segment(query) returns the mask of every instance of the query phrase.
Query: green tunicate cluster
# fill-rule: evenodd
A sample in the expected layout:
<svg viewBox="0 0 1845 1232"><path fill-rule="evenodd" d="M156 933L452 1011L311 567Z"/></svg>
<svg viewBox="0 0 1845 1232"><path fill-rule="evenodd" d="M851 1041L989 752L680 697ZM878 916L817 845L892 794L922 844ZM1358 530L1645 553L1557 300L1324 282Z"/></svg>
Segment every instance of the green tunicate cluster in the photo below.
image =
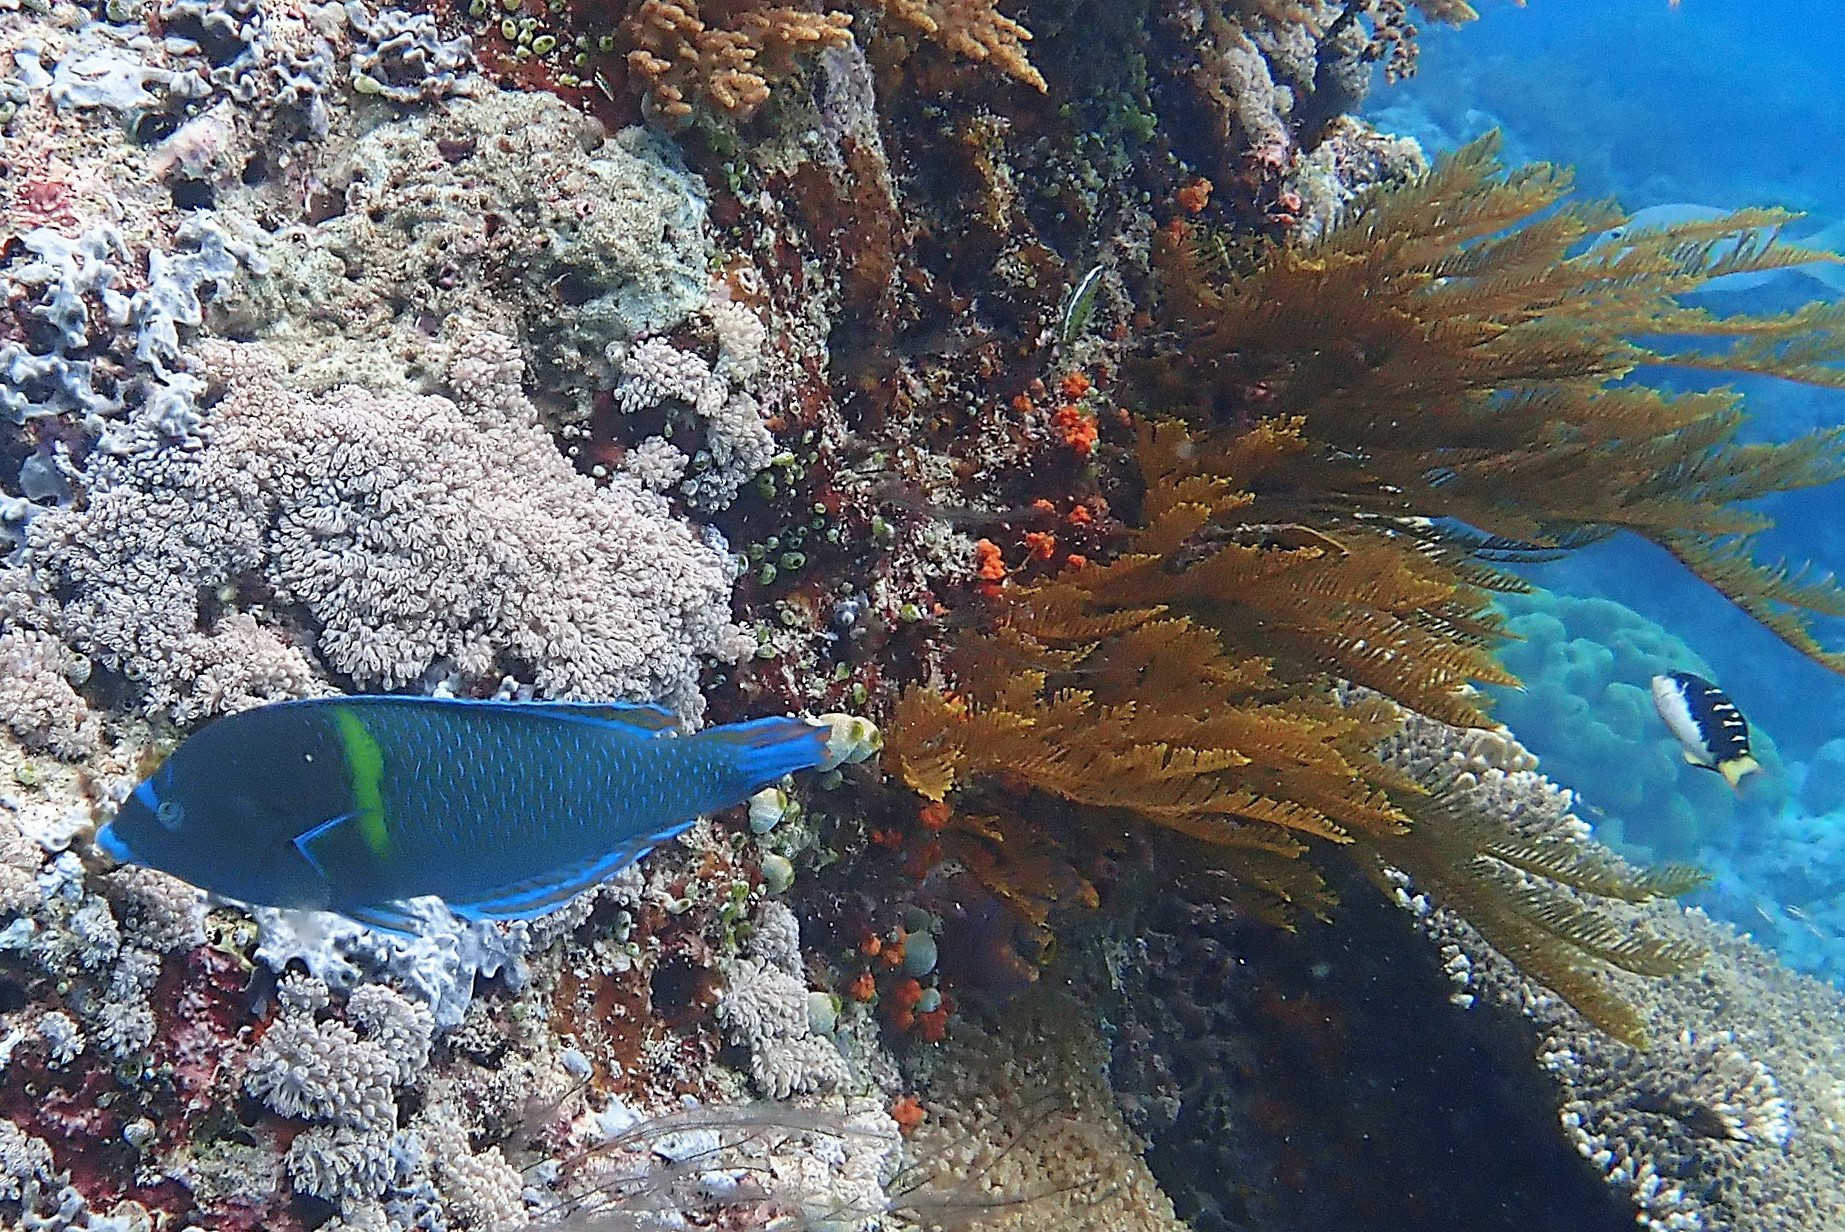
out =
<svg viewBox="0 0 1845 1232"><path fill-rule="evenodd" d="M769 465L757 477L754 484L764 500L773 504L778 498L787 494L806 477L806 468L792 451L784 451L771 458Z"/></svg>
<svg viewBox="0 0 1845 1232"><path fill-rule="evenodd" d="M804 521L788 527L750 546L745 554L760 584L769 586L783 576L798 573L808 565L808 550L819 544L838 544L841 538L837 525L830 525L823 507L815 505L816 512Z"/></svg>
<svg viewBox="0 0 1845 1232"><path fill-rule="evenodd" d="M830 675L830 683L836 685L845 683L851 679L854 670L851 664L843 661L836 663ZM853 707L862 707L870 696L864 682L854 681L847 692Z"/></svg>
<svg viewBox="0 0 1845 1232"><path fill-rule="evenodd" d="M590 67L593 53L612 54L618 46L614 37L562 36L545 19L525 13L523 0L469 0L467 11L469 17L496 31L507 44L512 55L519 61L550 61L556 70L555 80L559 86L569 89L580 88L590 83L582 73ZM569 13L568 0L545 0L546 16L554 22L566 19Z"/></svg>
<svg viewBox="0 0 1845 1232"><path fill-rule="evenodd" d="M751 890L749 883L740 880L731 883L720 901L717 918L718 926L722 936L724 948L733 952L742 948L751 931L749 902Z"/></svg>

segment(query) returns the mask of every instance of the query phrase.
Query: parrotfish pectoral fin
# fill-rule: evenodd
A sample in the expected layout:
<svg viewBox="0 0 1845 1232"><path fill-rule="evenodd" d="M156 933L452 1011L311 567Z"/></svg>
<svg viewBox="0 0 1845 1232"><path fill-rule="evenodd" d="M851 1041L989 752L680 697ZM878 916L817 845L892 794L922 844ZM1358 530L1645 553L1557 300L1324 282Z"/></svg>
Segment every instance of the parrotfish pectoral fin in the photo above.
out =
<svg viewBox="0 0 1845 1232"><path fill-rule="evenodd" d="M752 782L745 794L778 780L787 774L821 765L826 759L832 728L797 718L776 716L752 720L708 729L694 738L731 745L736 768Z"/></svg>
<svg viewBox="0 0 1845 1232"><path fill-rule="evenodd" d="M348 841L354 836L342 834L342 827L346 827L360 815L356 811L329 819L292 839L292 844L322 879L331 883L333 879L329 872L329 866L338 858L342 837Z"/></svg>
<svg viewBox="0 0 1845 1232"><path fill-rule="evenodd" d="M1726 760L1715 768L1721 773L1732 789L1739 789L1740 781L1748 774L1761 772L1762 768L1758 761L1751 755Z"/></svg>

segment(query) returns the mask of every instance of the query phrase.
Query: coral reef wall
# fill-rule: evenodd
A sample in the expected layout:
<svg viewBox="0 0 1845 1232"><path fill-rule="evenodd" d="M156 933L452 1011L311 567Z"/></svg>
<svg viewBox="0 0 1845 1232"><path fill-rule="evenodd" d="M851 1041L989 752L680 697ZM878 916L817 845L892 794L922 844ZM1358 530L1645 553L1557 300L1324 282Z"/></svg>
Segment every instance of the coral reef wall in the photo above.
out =
<svg viewBox="0 0 1845 1232"><path fill-rule="evenodd" d="M1609 938L1601 897L1646 897L1673 879L1650 880L1591 843L1505 733L1420 726L1340 679L1368 680L1361 638L1340 641L1331 667L1299 668L1341 612L1269 655L1231 620L1173 633L1188 657L1011 663L996 639L991 679L1111 672L1094 695L1136 704L1161 662L1222 670L1171 697L1230 696L1260 761L1236 807L1262 808L1276 835L1246 827L1222 795L1166 801L1190 829L1153 838L1122 823L1150 794L1077 821L1068 807L1126 787L1044 792L1082 747L1082 722L1054 729L1065 745L947 805L870 762L783 783L703 822L546 917L502 924L414 903L409 936L330 915L209 900L182 881L107 863L89 841L137 780L203 723L259 704L358 692L656 702L690 725L806 710L901 721L904 690L946 728L995 689L955 687L970 629L991 631L1018 596L1124 574L1162 482L1181 521L1175 577L1200 558L1334 556L1306 514L1247 524L1229 475L1150 474L1142 413L1121 376L1172 338L1173 256L1182 240L1227 266L1260 250L1293 254L1342 232L1384 185L1404 185L1429 165L1414 145L1345 116L1376 77L1414 69L1418 21L1470 20L1455 2L0 0L0 1218L28 1228L1035 1227L1305 1226L1356 1211L1322 1153L1362 1149L1327 1119L1339 1084L1257 1086L1216 1026L1288 1031L1302 1020L1272 997L1317 959L1268 930L1372 890L1325 846L1418 831L1394 801L1442 775L1498 852L1466 849L1503 880L1529 875L1533 901L1587 904L1558 931L1677 971L1708 946L1764 1005L1801 1006L1803 1040L1771 1039L1694 977L1627 983L1593 963L1574 990L1617 993L1660 1043L1654 1055L1611 1043L1390 865L1367 859L1416 924L1375 943L1419 973L1392 986L1395 1029L1490 1020L1495 1058L1534 1031L1547 1042L1493 1115L1539 1145L1585 1220L1637 1210L1666 1227L1767 1227L1802 1183L1834 1186L1812 989L1672 908L1632 909L1663 942ZM1416 652L1377 677L1450 717L1473 716L1497 632L1461 581L1428 580L1397 539L1339 557L1343 602L1381 576L1417 631ZM1213 986L1206 968L1173 994L1174 969L1203 942L1270 960L1267 989ZM1250 839L1230 867L1181 843L1220 832ZM1122 758L1171 789L1169 743ZM1175 1179L1195 1159L1225 1170L1204 1193ZM1199 777L1258 763L1226 744ZM1142 729L1116 706L1106 729L1133 746Z"/></svg>

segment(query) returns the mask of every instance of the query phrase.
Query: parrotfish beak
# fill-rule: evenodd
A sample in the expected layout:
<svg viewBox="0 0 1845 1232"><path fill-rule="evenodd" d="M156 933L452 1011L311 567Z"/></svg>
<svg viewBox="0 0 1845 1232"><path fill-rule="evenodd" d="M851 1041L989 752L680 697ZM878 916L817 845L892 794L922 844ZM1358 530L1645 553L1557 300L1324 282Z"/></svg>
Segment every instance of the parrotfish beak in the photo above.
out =
<svg viewBox="0 0 1845 1232"><path fill-rule="evenodd" d="M96 848L118 863L128 863L135 862L135 856L129 847L115 831L113 820L100 827L95 836L94 841Z"/></svg>

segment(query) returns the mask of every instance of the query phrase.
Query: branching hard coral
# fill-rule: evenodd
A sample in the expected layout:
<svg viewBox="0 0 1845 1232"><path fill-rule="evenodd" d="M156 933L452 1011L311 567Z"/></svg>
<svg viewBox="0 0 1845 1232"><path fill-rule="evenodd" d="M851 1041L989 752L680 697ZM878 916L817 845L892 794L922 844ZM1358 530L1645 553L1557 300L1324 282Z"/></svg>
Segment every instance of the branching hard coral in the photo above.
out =
<svg viewBox="0 0 1845 1232"><path fill-rule="evenodd" d="M22 1131L12 1121L0 1119L0 1199L18 1200L25 1185L35 1179L49 1181L54 1173L52 1152L47 1143Z"/></svg>
<svg viewBox="0 0 1845 1232"><path fill-rule="evenodd" d="M1088 1232L1170 1232L1185 1227L1145 1164L1142 1146L1123 1122L1113 1093L1102 1078L1107 1057L1086 1010L1047 994L1035 994L983 1032L959 1035L930 1060L924 1094L928 1116L909 1138L914 1177L908 1205L925 1225L1004 1231L1049 1228Z"/></svg>
<svg viewBox="0 0 1845 1232"><path fill-rule="evenodd" d="M1692 969L1704 956L1701 947L1635 924L1630 912L1608 910L1608 902L1637 903L1677 896L1703 883L1704 874L1684 864L1637 869L1590 839L1587 827L1569 812L1572 798L1535 772L1536 759L1502 731L1463 732L1423 716L1408 715L1402 728L1380 746L1385 763L1420 784L1424 794L1405 801L1413 823L1407 834L1375 836L1367 843L1394 894L1399 872L1462 918L1525 975L1544 984L1610 1034L1632 1043L1645 1037L1645 1023L1608 978L1610 968L1655 978Z"/></svg>
<svg viewBox="0 0 1845 1232"><path fill-rule="evenodd" d="M671 125L698 115L735 123L750 120L770 98L774 89L820 53L845 47L855 37L854 14L883 18L885 35L920 36L956 56L993 68L1042 93L1047 85L1025 54L1032 35L1021 22L999 12L995 0L871 0L833 5L814 0L779 5L765 0L620 0L614 4L557 3L542 16L504 22L498 10L452 1L445 7L481 22L476 45L487 69L525 85L549 88L566 98L599 107L626 92ZM910 52L908 37L885 39L897 59Z"/></svg>
<svg viewBox="0 0 1845 1232"><path fill-rule="evenodd" d="M743 358L723 349L715 367L694 352L678 349L664 339L649 338L632 347L622 363L623 379L612 395L613 404L629 415L659 406L672 424L688 419L705 431L706 446L692 460L663 436L650 437L629 453L627 470L645 485L660 491L676 485L693 507L718 510L728 505L740 489L770 462L776 447L757 401L746 392L731 388ZM746 359L757 360L763 328L759 320L737 306L726 304L711 315L756 345Z"/></svg>
<svg viewBox="0 0 1845 1232"><path fill-rule="evenodd" d="M850 15L837 12L820 13L790 6L768 6L743 0L643 0L618 26L631 72L646 83L657 106L671 120L689 117L697 103L712 104L722 114L745 120L767 100L771 80L792 72L796 55L843 45L850 37Z"/></svg>
<svg viewBox="0 0 1845 1232"><path fill-rule="evenodd" d="M1538 1061L1557 1083L1563 1134L1590 1165L1637 1207L1636 1222L1651 1232L1838 1227L1845 1218L1844 1096L1836 1061L1845 1004L1836 988L1797 974L1732 928L1668 903L1621 910L1632 925L1710 955L1698 973L1660 981L1612 977L1648 1027L1646 1050L1596 1032L1497 953L1456 913L1412 897L1418 926L1440 945L1458 989L1456 1002L1501 1004L1519 1010L1536 1027ZM1546 783L1547 794L1567 800L1567 794Z"/></svg>
<svg viewBox="0 0 1845 1232"><path fill-rule="evenodd" d="M27 748L47 750L64 759L80 759L97 749L99 724L75 688L88 677L88 664L51 636L17 628L0 633L0 716Z"/></svg>
<svg viewBox="0 0 1845 1232"><path fill-rule="evenodd" d="M195 450L150 447L125 457L94 457L81 478L85 507L47 512L34 520L23 557L28 590L64 597L59 632L102 664L140 680L148 704L185 718L268 698L322 691L304 657L244 617L226 615L211 635L202 632L201 596L252 581L309 615L321 660L364 685L400 686L446 658L465 671L489 672L502 651L550 693L662 696L689 711L699 708L696 655L734 642L723 557L667 514L663 501L626 483L598 489L560 455L519 391L519 364L508 343L482 340L474 357L454 367L456 401L438 397L386 398L349 386L317 399L292 392L260 351L217 342L203 349L219 400L209 410L210 443ZM483 370L482 356L506 361Z"/></svg>
<svg viewBox="0 0 1845 1232"><path fill-rule="evenodd" d="M1033 36L1021 23L998 12L994 0L877 0L887 17L942 44L954 53L980 62L990 62L1009 76L1043 93L1048 89L1044 78L1027 60L1024 45Z"/></svg>
<svg viewBox="0 0 1845 1232"><path fill-rule="evenodd" d="M759 918L762 931L753 939L748 955L736 958L725 965L725 986L716 1011L727 1039L750 1053L752 1079L764 1094L775 1100L835 1088L849 1072L833 1042L810 1028L807 985L802 975L797 923L792 912L781 903L765 903Z"/></svg>

